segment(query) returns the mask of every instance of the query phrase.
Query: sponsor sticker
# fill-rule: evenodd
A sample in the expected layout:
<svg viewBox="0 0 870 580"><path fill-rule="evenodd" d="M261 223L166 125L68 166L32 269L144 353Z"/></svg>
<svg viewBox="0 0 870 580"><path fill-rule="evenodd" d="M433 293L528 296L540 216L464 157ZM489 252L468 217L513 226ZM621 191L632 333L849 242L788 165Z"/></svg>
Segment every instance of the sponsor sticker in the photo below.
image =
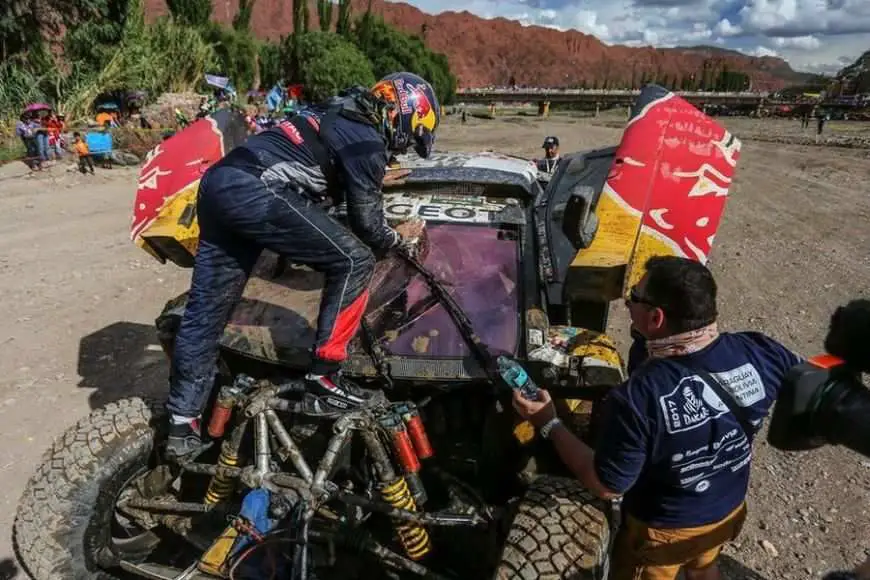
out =
<svg viewBox="0 0 870 580"><path fill-rule="evenodd" d="M713 389L699 376L693 375L681 380L673 391L658 398L668 433L674 434L695 429L726 413L728 409L724 402L718 397Z"/></svg>
<svg viewBox="0 0 870 580"><path fill-rule="evenodd" d="M470 197L466 199L441 195L408 196L400 194L384 196L384 213L387 218L404 220L416 217L426 220L445 222L474 223L486 224L491 222L491 216L505 208L509 204L491 202L482 197Z"/></svg>

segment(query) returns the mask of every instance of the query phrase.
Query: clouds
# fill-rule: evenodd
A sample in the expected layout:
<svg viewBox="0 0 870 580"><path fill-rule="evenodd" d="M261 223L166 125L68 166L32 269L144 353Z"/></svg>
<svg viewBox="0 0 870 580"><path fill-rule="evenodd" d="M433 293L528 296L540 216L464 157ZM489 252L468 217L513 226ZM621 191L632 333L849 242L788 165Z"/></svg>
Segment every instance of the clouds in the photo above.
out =
<svg viewBox="0 0 870 580"><path fill-rule="evenodd" d="M466 10L484 18L499 16L523 22L561 29L576 29L595 36L607 44L650 45L661 47L711 45L734 49L755 56L779 56L788 60L795 69L813 72L836 72L870 47L870 0L404 0L428 13Z"/></svg>

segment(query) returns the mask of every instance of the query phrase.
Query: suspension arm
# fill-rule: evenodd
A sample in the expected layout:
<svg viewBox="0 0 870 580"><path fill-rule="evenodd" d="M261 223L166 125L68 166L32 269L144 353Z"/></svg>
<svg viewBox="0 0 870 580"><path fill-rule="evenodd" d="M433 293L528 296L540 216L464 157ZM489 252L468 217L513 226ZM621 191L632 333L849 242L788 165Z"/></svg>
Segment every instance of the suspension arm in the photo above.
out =
<svg viewBox="0 0 870 580"><path fill-rule="evenodd" d="M450 527L486 527L490 523L478 514L427 513L423 512L412 512L407 510L396 508L387 502L372 500L345 492L339 492L335 497L342 502L385 514L394 519L405 521L421 525L428 525Z"/></svg>

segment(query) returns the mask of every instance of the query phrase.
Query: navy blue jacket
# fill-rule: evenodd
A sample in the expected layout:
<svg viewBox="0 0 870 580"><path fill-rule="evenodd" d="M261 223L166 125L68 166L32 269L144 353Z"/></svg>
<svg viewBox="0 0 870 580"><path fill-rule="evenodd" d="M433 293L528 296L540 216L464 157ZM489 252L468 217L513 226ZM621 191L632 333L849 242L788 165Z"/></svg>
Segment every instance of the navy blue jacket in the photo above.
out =
<svg viewBox="0 0 870 580"><path fill-rule="evenodd" d="M282 185L290 182L301 188L305 194L318 201L328 196L336 204L347 202L348 224L355 235L370 247L387 248L395 246L400 240L399 234L386 223L383 212L382 186L389 157L384 139L374 126L338 115L320 134L321 141L326 148L337 171L338 182L333 191L327 191L327 180L311 149L307 145L297 128L287 121L249 138L225 158L226 162L237 166L246 163L245 158L254 155L261 179L268 184ZM299 113L313 120L313 126L317 128L324 114L322 109L311 108ZM237 152L240 148L250 153Z"/></svg>

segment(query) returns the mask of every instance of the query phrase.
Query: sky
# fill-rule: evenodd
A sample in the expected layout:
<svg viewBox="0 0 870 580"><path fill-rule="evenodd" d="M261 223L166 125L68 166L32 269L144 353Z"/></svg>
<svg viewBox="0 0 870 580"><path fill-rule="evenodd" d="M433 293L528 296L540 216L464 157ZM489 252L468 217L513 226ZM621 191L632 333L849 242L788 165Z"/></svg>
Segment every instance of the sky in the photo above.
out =
<svg viewBox="0 0 870 580"><path fill-rule="evenodd" d="M833 74L870 48L870 0L402 0L428 13L466 10L483 18L504 17L522 22L562 29L575 29L595 36L607 44L666 47L704 44L733 49L755 56L779 56L788 61L795 70Z"/></svg>

